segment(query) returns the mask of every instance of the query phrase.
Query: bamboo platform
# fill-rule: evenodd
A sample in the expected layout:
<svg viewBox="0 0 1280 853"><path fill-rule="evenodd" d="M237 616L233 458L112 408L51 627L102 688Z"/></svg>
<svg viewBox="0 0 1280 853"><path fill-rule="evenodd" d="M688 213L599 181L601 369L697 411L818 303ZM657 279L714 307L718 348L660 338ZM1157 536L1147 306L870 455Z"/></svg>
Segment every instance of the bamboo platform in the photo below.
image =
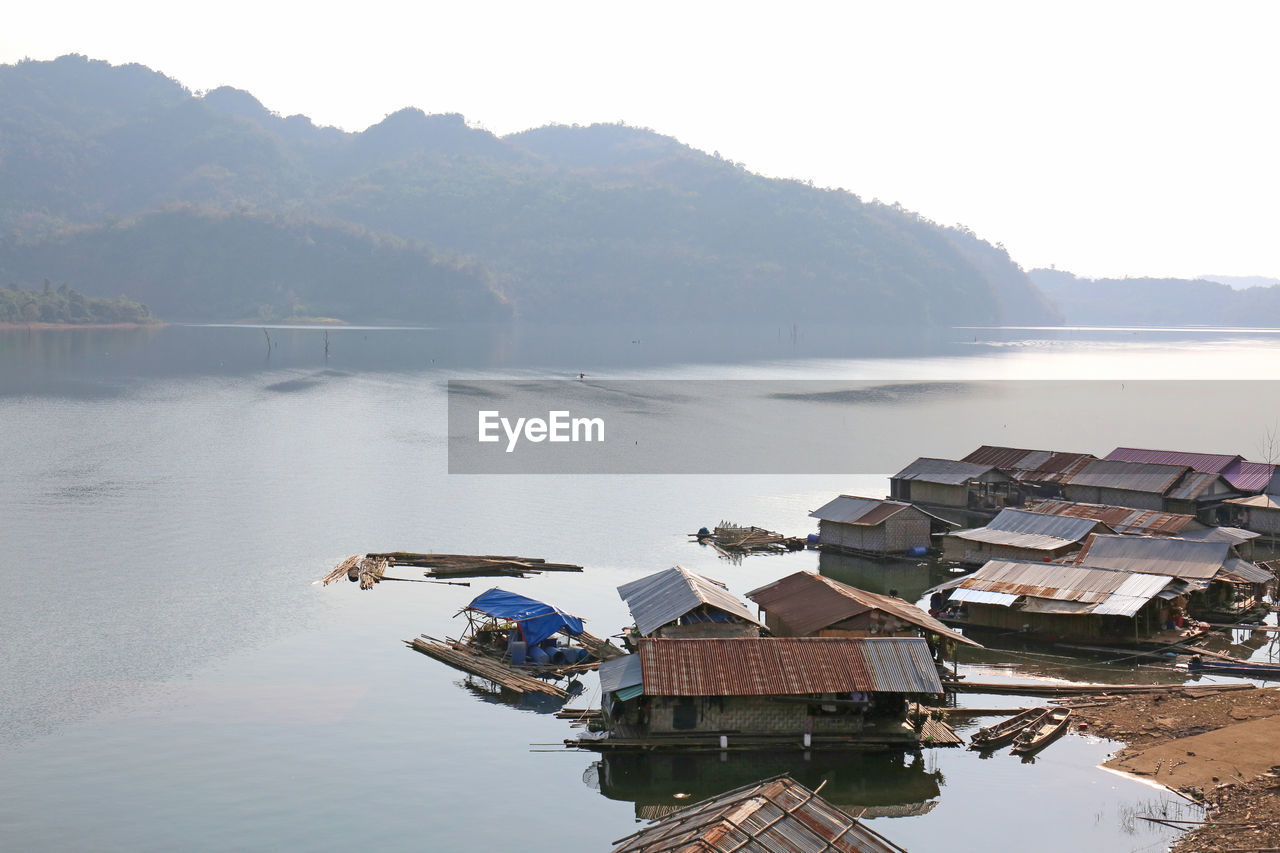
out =
<svg viewBox="0 0 1280 853"><path fill-rule="evenodd" d="M569 693L557 686L527 674L487 656L467 649L455 643L448 643L422 634L422 637L404 641L413 649L455 668L484 678L506 689L519 693L540 693L567 700Z"/></svg>
<svg viewBox="0 0 1280 853"><path fill-rule="evenodd" d="M526 577L547 572L582 572L583 566L564 563L550 563L540 558L493 555L430 554L407 552L387 552L349 556L321 580L325 586L344 577L354 582L359 581L361 589L371 589L375 584L385 580L403 581L415 579L386 577L385 572L392 566L406 566L429 569L424 574L424 578Z"/></svg>
<svg viewBox="0 0 1280 853"><path fill-rule="evenodd" d="M795 537L786 537L778 533L754 526L743 527L723 520L710 534L688 534L697 541L709 545L723 556L733 558L752 553L783 553L803 549L806 543L804 539Z"/></svg>
<svg viewBox="0 0 1280 853"><path fill-rule="evenodd" d="M584 631L579 635L573 637L599 661L604 661L623 656L628 653L607 640L596 637Z"/></svg>

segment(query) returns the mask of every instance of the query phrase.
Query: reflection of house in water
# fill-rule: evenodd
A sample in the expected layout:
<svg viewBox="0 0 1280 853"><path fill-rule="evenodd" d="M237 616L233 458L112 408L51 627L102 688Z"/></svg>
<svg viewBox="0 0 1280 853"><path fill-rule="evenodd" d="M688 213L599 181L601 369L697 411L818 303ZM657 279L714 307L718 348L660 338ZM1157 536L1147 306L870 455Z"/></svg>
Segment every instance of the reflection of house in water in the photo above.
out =
<svg viewBox="0 0 1280 853"><path fill-rule="evenodd" d="M936 805L944 779L941 771L927 769L924 753L833 753L790 751L785 752L713 753L608 753L592 765L595 770L584 777L596 782L601 793L609 799L634 802L637 819L657 819L697 801L769 776L786 773L811 788L824 784L822 796L841 809L868 817L893 817L926 814ZM685 794L689 797L676 799L675 794Z"/></svg>
<svg viewBox="0 0 1280 853"><path fill-rule="evenodd" d="M744 603L728 592L723 585L689 571L680 565L617 587L619 594L627 604L635 621L635 633L642 637L685 638L726 637L758 637L762 626Z"/></svg>
<svg viewBox="0 0 1280 853"><path fill-rule="evenodd" d="M883 562L856 556L820 550L818 557L818 570L821 575L858 588L882 594L895 594L912 601L918 600L925 590L941 580L946 572L929 561L908 562L904 561Z"/></svg>
<svg viewBox="0 0 1280 853"><path fill-rule="evenodd" d="M819 853L905 853L903 849L810 789L786 775L758 781L690 805L620 840L612 853L790 853L810 852Z"/></svg>
<svg viewBox="0 0 1280 853"><path fill-rule="evenodd" d="M984 527L951 532L943 538L943 559L964 565L979 566L991 559L1016 560L1058 560L1079 549L1090 533L1113 533L1112 529L1097 519L1045 514L1018 509L1006 508Z"/></svg>

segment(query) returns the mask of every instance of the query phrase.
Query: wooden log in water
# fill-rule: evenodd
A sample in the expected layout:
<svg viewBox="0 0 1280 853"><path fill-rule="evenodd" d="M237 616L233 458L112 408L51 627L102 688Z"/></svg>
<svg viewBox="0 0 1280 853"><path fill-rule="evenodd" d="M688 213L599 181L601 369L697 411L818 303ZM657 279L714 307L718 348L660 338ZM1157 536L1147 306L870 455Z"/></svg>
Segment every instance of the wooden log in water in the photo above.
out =
<svg viewBox="0 0 1280 853"><path fill-rule="evenodd" d="M525 674L508 665L504 664L455 644L450 644L425 635L404 642L413 649L463 671L482 677L504 688L520 693L538 692L558 698L568 698L568 692L555 685Z"/></svg>

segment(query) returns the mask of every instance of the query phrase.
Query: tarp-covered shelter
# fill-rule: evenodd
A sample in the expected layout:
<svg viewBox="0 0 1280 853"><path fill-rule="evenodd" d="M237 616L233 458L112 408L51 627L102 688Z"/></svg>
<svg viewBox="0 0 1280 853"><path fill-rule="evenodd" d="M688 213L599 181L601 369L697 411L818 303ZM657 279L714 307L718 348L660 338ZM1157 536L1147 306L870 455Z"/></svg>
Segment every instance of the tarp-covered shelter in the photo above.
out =
<svg viewBox="0 0 1280 853"><path fill-rule="evenodd" d="M554 606L514 593L494 588L474 598L464 609L477 612L516 624L525 642L532 647L559 632L571 636L579 635L585 631L581 619L564 613Z"/></svg>

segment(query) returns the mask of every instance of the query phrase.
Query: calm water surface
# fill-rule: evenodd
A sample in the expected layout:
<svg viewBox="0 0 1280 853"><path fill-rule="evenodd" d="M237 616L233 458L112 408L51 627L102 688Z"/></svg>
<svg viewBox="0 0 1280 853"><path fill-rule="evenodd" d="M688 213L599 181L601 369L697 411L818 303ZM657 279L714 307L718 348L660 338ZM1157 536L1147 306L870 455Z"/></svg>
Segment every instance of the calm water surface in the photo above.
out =
<svg viewBox="0 0 1280 853"><path fill-rule="evenodd" d="M1271 332L956 330L938 337L816 329L332 330L325 330L171 327L148 331L0 331L0 545L7 584L0 623L0 850L468 850L502 837L530 850L600 850L669 807L786 770L850 808L865 809L876 829L909 849L984 849L997 825L1005 850L1162 851L1171 836L1132 816L1180 802L1164 792L1095 768L1115 746L1073 734L1030 762L953 750L927 750L918 756L772 756L612 758L553 750L574 729L535 704L514 706L400 642L420 634L457 635L457 609L488 586L501 585L585 616L595 634L613 634L629 620L616 585L677 563L724 581L738 594L791 572L820 567L815 551L729 563L687 541L687 532L728 519L800 535L816 529L806 514L838 493L885 494L888 474L912 460L887 453L879 470L836 476L451 476L447 474L444 382L461 377L755 378L881 381L1196 380L1205 397L1170 394L1138 424L1081 404L1057 405L1052 393L994 406L981 394L940 411L929 401L899 400L875 415L919 437L918 455L960 456L982 442L1096 452L1129 443L1258 455L1258 442L1280 414L1260 382L1244 400L1224 380L1269 380L1280 364L1280 340ZM312 583L349 553L389 549L473 553L515 553L583 564L587 572L454 586L386 583L371 591ZM978 677L1061 676L1099 680L1168 679L1166 672L1057 658L1014 648L985 652L960 667ZM881 566L822 557L823 572L871 589L916 595L935 580L927 566ZM776 434L807 441L811 410L778 405L752 415ZM965 697L970 707L1009 707L1016 697ZM875 445L888 437L850 428L847 441ZM573 705L599 702L593 675ZM1205 405L1223 395L1236 403L1230 417Z"/></svg>

